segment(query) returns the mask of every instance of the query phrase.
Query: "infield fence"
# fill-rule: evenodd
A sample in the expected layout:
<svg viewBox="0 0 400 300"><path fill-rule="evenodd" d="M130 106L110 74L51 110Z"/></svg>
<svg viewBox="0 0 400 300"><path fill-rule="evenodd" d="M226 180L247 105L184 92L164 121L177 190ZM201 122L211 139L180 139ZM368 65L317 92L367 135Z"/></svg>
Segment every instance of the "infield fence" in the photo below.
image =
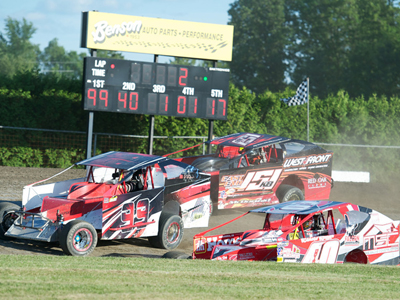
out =
<svg viewBox="0 0 400 300"><path fill-rule="evenodd" d="M67 167L78 161L86 158L87 133L83 131L51 130L47 129L27 128L0 126L0 166L43 167ZM334 151L334 169L346 171L362 171L371 173L371 181L382 180L390 174L397 174L400 167L400 146L384 145L368 145L324 143L314 142L324 148ZM147 153L148 136L104 133L93 133L93 151L92 156L109 151L120 151L142 153ZM207 148L204 142L208 140L206 136L154 136L153 147L153 154L162 155L199 144L200 146L189 150L184 153L185 156L206 154ZM182 156L181 152L173 157Z"/></svg>

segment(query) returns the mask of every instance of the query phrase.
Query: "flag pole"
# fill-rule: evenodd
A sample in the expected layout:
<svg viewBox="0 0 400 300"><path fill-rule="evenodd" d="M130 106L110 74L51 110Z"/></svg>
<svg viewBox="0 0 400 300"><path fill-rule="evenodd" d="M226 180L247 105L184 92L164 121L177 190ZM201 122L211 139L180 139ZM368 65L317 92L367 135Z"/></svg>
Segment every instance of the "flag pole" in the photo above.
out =
<svg viewBox="0 0 400 300"><path fill-rule="evenodd" d="M307 77L307 141L309 141L309 77Z"/></svg>

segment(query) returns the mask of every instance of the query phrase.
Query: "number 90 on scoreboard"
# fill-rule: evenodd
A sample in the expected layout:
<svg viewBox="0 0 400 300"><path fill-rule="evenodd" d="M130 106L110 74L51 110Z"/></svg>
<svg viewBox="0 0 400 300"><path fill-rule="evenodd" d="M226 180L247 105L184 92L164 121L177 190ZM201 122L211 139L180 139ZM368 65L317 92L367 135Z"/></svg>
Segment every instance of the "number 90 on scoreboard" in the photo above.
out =
<svg viewBox="0 0 400 300"><path fill-rule="evenodd" d="M211 68L132 61L91 57L86 57L84 61L84 87L83 104L84 110L156 115L193 118L200 118L218 120L227 120L229 80L229 69Z"/></svg>

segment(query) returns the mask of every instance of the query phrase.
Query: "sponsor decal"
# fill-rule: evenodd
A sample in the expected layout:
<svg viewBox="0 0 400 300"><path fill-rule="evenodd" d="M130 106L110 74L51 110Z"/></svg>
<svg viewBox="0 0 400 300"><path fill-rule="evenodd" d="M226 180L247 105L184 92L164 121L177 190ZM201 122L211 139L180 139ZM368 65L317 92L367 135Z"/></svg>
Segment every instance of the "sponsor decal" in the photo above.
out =
<svg viewBox="0 0 400 300"><path fill-rule="evenodd" d="M245 175L226 175L221 177L221 183L223 183L224 187L239 187L242 185Z"/></svg>
<svg viewBox="0 0 400 300"><path fill-rule="evenodd" d="M195 247L195 253L204 253L208 251L212 251L213 247L217 245L231 245L236 244L239 240L240 242L240 237L232 238L223 238L219 239L219 237L215 236L214 237L210 237L195 239L194 243Z"/></svg>
<svg viewBox="0 0 400 300"><path fill-rule="evenodd" d="M345 244L348 245L358 245L360 242L360 237L358 236L347 236L346 234L345 239Z"/></svg>
<svg viewBox="0 0 400 300"><path fill-rule="evenodd" d="M232 204L240 204L257 203L269 203L271 202L271 198L266 199L258 198L254 200L249 199L241 200L231 200L226 203L227 204L231 205Z"/></svg>
<svg viewBox="0 0 400 300"><path fill-rule="evenodd" d="M305 238L301 239L301 243L307 243L317 241L322 241L329 240L332 238L328 236L321 236L317 237Z"/></svg>
<svg viewBox="0 0 400 300"><path fill-rule="evenodd" d="M312 178L308 179L308 188L311 189L325 188L327 185L327 178L325 177L319 177L317 178Z"/></svg>
<svg viewBox="0 0 400 300"><path fill-rule="evenodd" d="M137 21L133 22L131 21L113 25L113 26L109 25L106 20L101 20L103 21L97 22L94 26L96 31L92 31L93 43L103 43L106 38L110 38L121 35L123 36L128 33L140 33L142 26L142 21Z"/></svg>
<svg viewBox="0 0 400 300"><path fill-rule="evenodd" d="M300 250L296 245L292 245L292 247L290 248L283 248L282 255L285 259L290 258L299 259L300 257Z"/></svg>
<svg viewBox="0 0 400 300"><path fill-rule="evenodd" d="M332 156L331 152L328 154L312 155L304 157L290 158L286 159L283 165L284 168L299 167L303 167L309 165L319 164L326 163L329 161Z"/></svg>
<svg viewBox="0 0 400 300"><path fill-rule="evenodd" d="M247 252L249 253L239 253L238 256L237 260L247 260L254 259L255 257L253 253L251 252Z"/></svg>

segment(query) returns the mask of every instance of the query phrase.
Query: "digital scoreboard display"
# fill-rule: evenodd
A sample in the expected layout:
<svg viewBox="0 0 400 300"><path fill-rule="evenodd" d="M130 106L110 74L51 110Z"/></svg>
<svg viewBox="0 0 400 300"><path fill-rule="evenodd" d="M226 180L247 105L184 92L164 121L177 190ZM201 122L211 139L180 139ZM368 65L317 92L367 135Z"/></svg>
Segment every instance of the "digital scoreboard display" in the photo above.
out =
<svg viewBox="0 0 400 300"><path fill-rule="evenodd" d="M83 105L85 110L140 114L172 116L176 117L199 118L218 120L227 120L229 79L229 69L164 64L92 57L86 57L84 61L84 86Z"/></svg>

